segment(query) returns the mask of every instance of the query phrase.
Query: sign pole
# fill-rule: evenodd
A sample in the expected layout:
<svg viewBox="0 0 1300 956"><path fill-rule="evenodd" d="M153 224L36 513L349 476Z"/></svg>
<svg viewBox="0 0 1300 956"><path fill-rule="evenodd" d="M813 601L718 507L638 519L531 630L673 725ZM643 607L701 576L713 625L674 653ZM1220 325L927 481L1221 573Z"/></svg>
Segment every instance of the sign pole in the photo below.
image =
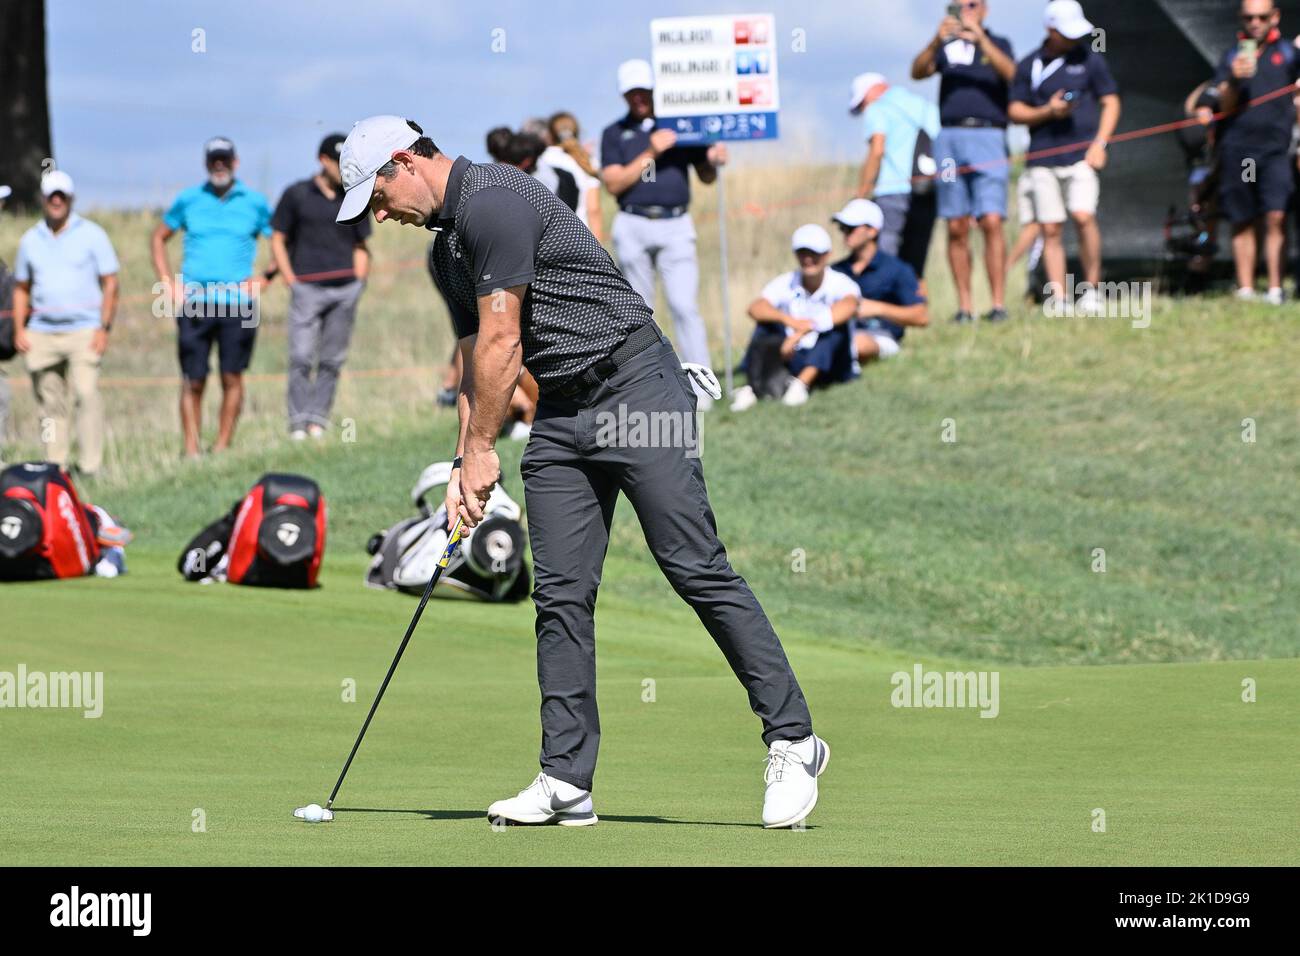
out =
<svg viewBox="0 0 1300 956"><path fill-rule="evenodd" d="M725 394L728 400L733 399L733 376L732 315L730 305L729 291L727 221L727 210L725 186L725 164L718 167L716 185L717 193L721 286L721 297L723 321L725 376Z"/></svg>

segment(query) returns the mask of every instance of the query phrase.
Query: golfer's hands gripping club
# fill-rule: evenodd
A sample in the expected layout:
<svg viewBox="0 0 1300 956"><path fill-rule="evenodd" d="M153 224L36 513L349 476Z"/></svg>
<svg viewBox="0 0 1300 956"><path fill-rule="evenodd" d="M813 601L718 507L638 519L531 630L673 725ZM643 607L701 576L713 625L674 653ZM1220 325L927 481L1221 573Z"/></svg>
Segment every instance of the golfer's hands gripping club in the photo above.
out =
<svg viewBox="0 0 1300 956"><path fill-rule="evenodd" d="M483 520L485 508L493 488L500 479L501 473L498 456L494 448L475 452L466 450L462 457L461 468L452 472L451 479L448 483L445 505L449 528L458 516L466 529L471 529Z"/></svg>

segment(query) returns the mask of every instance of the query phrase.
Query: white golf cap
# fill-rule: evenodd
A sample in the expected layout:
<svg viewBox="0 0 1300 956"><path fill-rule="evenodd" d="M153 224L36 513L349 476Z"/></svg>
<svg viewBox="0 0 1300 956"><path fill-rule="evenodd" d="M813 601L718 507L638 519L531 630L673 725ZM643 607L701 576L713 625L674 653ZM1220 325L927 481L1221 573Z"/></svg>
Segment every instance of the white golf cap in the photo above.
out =
<svg viewBox="0 0 1300 956"><path fill-rule="evenodd" d="M831 238L824 228L816 224L805 224L796 229L792 237L792 250L808 249L818 254L828 253L832 247Z"/></svg>
<svg viewBox="0 0 1300 956"><path fill-rule="evenodd" d="M347 136L339 153L340 173L345 196L336 218L337 223L347 222L361 217L369 206L377 171L391 159L394 152L408 149L422 134L412 127L405 118L393 115L377 115L358 121Z"/></svg>
<svg viewBox="0 0 1300 956"><path fill-rule="evenodd" d="M48 197L57 191L69 196L75 195L73 179L64 171L56 169L45 174L41 180L41 191L43 196Z"/></svg>
<svg viewBox="0 0 1300 956"><path fill-rule="evenodd" d="M1080 4L1075 0L1053 0L1048 3L1044 13L1044 26L1049 29L1054 29L1068 39L1077 40L1091 33L1095 26L1087 20Z"/></svg>
<svg viewBox="0 0 1300 956"><path fill-rule="evenodd" d="M618 86L620 95L635 89L653 90L654 80L653 70L650 63L642 59L625 60L618 68Z"/></svg>
<svg viewBox="0 0 1300 956"><path fill-rule="evenodd" d="M0 200L8 198L12 193L11 187L7 185L0 185Z"/></svg>
<svg viewBox="0 0 1300 956"><path fill-rule="evenodd" d="M865 225L878 229L882 229L884 222L883 212L879 206L871 200L856 198L851 200L837 213L832 216L832 221L854 228Z"/></svg>
<svg viewBox="0 0 1300 956"><path fill-rule="evenodd" d="M848 107L850 112L856 111L869 91L877 85L888 83L887 79L881 74L873 72L865 72L854 77L851 84L851 98Z"/></svg>

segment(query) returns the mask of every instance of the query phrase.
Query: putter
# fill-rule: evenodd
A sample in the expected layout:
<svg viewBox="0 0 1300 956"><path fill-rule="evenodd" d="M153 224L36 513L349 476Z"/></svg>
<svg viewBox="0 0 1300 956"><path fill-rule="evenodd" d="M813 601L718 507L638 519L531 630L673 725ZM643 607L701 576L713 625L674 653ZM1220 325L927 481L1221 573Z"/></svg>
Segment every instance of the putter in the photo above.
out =
<svg viewBox="0 0 1300 956"><path fill-rule="evenodd" d="M298 819L308 819L307 811L313 808L321 812L320 822L328 822L334 818L332 806L365 734L411 638L435 586L461 539L463 531L462 519L458 518L452 529L444 551L427 584L420 601L387 673L381 685L324 809L314 805L296 808L293 816Z"/></svg>

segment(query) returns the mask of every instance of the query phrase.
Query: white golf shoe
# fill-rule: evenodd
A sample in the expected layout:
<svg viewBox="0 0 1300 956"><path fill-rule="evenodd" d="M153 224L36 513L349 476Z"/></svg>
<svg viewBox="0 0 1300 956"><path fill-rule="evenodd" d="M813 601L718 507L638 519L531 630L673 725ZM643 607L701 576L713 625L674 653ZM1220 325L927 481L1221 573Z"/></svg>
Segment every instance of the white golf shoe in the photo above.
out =
<svg viewBox="0 0 1300 956"><path fill-rule="evenodd" d="M786 388L781 400L783 405L791 407L800 406L807 403L810 394L808 386L801 380L793 377Z"/></svg>
<svg viewBox="0 0 1300 956"><path fill-rule="evenodd" d="M585 826L597 823L599 819L594 812L590 791L584 790L540 772L536 779L516 796L494 802L487 810L488 821L494 824L499 822L532 825L554 824L564 826Z"/></svg>
<svg viewBox="0 0 1300 956"><path fill-rule="evenodd" d="M736 412L740 412L748 410L758 403L758 399L756 394L751 386L745 385L736 390L729 410Z"/></svg>
<svg viewBox="0 0 1300 956"><path fill-rule="evenodd" d="M770 745L764 777L766 788L762 817L764 828L792 827L804 820L814 809L818 796L817 777L827 768L830 752L828 745L815 734L798 741L780 740Z"/></svg>

